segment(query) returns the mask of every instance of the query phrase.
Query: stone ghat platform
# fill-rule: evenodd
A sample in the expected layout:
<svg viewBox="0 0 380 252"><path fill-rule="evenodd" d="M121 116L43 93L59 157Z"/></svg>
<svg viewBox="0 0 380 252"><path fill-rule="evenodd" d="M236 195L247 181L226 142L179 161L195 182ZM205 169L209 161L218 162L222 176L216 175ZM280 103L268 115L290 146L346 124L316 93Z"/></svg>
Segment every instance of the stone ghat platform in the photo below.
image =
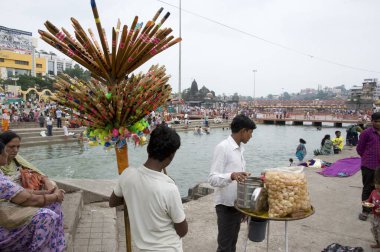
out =
<svg viewBox="0 0 380 252"><path fill-rule="evenodd" d="M289 251L302 252L319 252L332 243L337 243L347 246L361 246L366 251L371 251L370 244L374 242L370 231L370 221L358 221L358 215L361 210L361 176L360 171L353 176L344 178L324 177L316 173L320 169L310 168L304 168L308 181L308 186L312 204L315 209L315 214L306 219L288 222L289 244ZM115 180L64 179L56 182L68 191L67 198L64 203L70 202L71 206L64 209L65 221L73 220L66 231L68 240L68 251L125 251L124 225L122 211L107 207L107 201L116 182ZM202 184L191 190L196 199L183 204L189 226L189 233L183 238L183 245L184 251L196 251L209 252L216 251L217 226L212 194L200 197L204 194L212 192L212 188L207 184ZM278 221L271 221L270 229L269 251L285 251L284 222ZM357 155L354 149L347 147L341 154L329 156L317 156L322 160L333 162L339 159ZM247 226L244 222L241 227L237 251L243 251L247 235ZM266 240L260 243L248 242L247 251L266 251ZM79 194L81 198L79 204L69 198Z"/></svg>

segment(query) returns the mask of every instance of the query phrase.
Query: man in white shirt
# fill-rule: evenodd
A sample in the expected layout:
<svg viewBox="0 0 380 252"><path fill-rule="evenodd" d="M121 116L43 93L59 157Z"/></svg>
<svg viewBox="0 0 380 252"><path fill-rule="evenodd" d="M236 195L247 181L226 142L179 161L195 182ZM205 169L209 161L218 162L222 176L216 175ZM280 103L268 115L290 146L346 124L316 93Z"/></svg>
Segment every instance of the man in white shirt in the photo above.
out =
<svg viewBox="0 0 380 252"><path fill-rule="evenodd" d="M55 112L56 113L57 123L57 128L62 128L62 112L59 107Z"/></svg>
<svg viewBox="0 0 380 252"><path fill-rule="evenodd" d="M188 128L189 121L188 118L188 114L186 113L185 112L184 119L185 128Z"/></svg>
<svg viewBox="0 0 380 252"><path fill-rule="evenodd" d="M174 130L162 125L158 125L152 132L150 138L147 148L148 158L144 165L137 168L132 167L125 169L120 176L117 184L110 198L109 205L113 207L123 204L124 199L127 206L131 227L131 236L137 248L141 251L151 251L182 252L182 237L186 235L188 227L184 212L181 198L177 187L172 179L162 172L171 162L180 146L180 137Z"/></svg>
<svg viewBox="0 0 380 252"><path fill-rule="evenodd" d="M243 182L250 174L245 171L245 160L243 155L244 149L241 143L246 144L252 136L252 132L256 127L255 123L245 115L238 115L232 120L231 127L232 134L226 139L221 142L215 147L214 154L208 181L212 186L216 187L215 196L215 205L217 215L218 235L218 245L217 252L232 252L236 251L236 244L241 222L244 217L241 213L234 208L234 202L237 196L237 182Z"/></svg>
<svg viewBox="0 0 380 252"><path fill-rule="evenodd" d="M46 118L47 134L47 136L52 136L53 122L54 121L52 117L49 114Z"/></svg>

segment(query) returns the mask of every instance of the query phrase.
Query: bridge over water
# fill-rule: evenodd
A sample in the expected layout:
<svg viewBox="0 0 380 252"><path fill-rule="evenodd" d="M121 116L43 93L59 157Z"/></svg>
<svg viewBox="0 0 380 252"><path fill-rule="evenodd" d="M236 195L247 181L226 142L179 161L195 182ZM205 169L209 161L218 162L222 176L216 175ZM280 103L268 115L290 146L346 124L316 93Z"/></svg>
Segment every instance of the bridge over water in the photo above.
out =
<svg viewBox="0 0 380 252"><path fill-rule="evenodd" d="M368 121L364 121L360 118L355 116L346 116L324 115L315 115L311 116L297 115L291 115L284 118L281 115L265 114L263 115L258 115L258 117L254 120L259 123L267 124L286 125L288 121L293 125L304 125L304 123L310 123L314 126L323 126L324 123L332 124L336 127L341 127L345 124L356 124L363 125L369 122Z"/></svg>

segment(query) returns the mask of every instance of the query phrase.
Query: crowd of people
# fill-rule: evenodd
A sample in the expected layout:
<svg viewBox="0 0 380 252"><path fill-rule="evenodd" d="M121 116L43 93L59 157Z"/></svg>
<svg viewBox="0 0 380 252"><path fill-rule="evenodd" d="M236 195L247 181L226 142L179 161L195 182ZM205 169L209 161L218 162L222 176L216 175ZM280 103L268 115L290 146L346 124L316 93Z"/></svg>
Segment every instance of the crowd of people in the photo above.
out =
<svg viewBox="0 0 380 252"><path fill-rule="evenodd" d="M109 205L113 207L126 203L130 219L132 236L135 244L140 250L163 251L182 251L182 238L188 233L188 226L179 191L173 180L165 174L181 144L180 135L166 124L166 113L152 112L147 119L151 128L151 134L147 149L147 160L138 167L130 167L121 174L110 198ZM10 251L20 249L28 251L63 251L65 247L61 204L66 193L44 174L19 154L21 139L17 134L11 131L4 131L0 136L0 248ZM208 126L210 116L220 115L224 119L232 119L230 126L231 134L217 145L214 150L208 181L215 189L214 195L218 229L217 242L217 251L235 251L241 223L245 216L234 208L237 192L237 183L245 181L250 175L246 170L243 145L249 142L256 127L254 120L256 112L237 107L229 109L215 110L199 109L203 116L203 125ZM340 153L345 145L357 146L357 151L362 158L363 200L374 204L372 211L375 217L371 224L376 243L373 247L380 247L380 210L380 188L380 113L374 113L371 118L372 126L364 130L358 125L348 126L345 142L341 131L335 131L333 139L328 133L322 139L320 147L317 151L318 155L331 155ZM47 127L48 136L51 133L53 125L62 128L65 123L65 116L61 109L53 104L44 104L44 106L31 108L35 122L39 122L41 127ZM301 163L306 155L306 140L301 138L297 147L295 155ZM358 218L365 221L372 210L364 207ZM186 111L184 121L188 120L191 111ZM2 108L11 111L12 107ZM285 118L288 113L281 113Z"/></svg>
<svg viewBox="0 0 380 252"><path fill-rule="evenodd" d="M346 130L346 142L344 139L341 131L335 131L335 136L333 139L328 133L323 137L320 148L314 151L314 155L329 155L338 154L343 150L344 145L354 147L361 158L361 175L363 185L361 199L363 201L362 210L358 217L361 221L366 221L372 212L371 223L371 231L376 242L370 246L373 248L380 248L380 112L376 112L371 115L371 123L364 129L358 125L350 125ZM305 139L299 139L300 143L297 147L296 152L296 156L301 163L306 154ZM292 157L290 160L290 165L294 165Z"/></svg>
<svg viewBox="0 0 380 252"><path fill-rule="evenodd" d="M33 122L38 124L41 129L45 129L43 136L53 136L53 127L62 128L65 135L68 135L68 128L73 127L71 128L81 127L81 122L77 120L73 119L67 114L56 104L52 102L45 102L44 100L30 99L26 102L21 101L9 104L4 104L0 105L2 114L2 131L8 131L12 126L17 128L20 123L27 122Z"/></svg>

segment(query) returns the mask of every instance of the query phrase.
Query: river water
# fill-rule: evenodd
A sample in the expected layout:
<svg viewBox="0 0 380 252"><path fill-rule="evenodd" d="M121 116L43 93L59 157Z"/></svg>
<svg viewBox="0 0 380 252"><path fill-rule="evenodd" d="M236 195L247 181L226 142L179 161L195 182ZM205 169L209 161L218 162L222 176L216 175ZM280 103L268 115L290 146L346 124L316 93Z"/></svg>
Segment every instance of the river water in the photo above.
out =
<svg viewBox="0 0 380 252"><path fill-rule="evenodd" d="M88 147L75 143L21 148L20 154L37 166L51 178L79 178L102 179L117 179L117 172L116 157L113 149L106 151L101 147ZM330 134L333 138L335 130L341 130L345 138L345 128L324 127L319 131L313 126L292 126L258 125L257 129L253 131L253 137L245 146L246 169L257 176L264 168L288 166L288 159L292 157L296 161L295 152L299 138L306 139L307 159L313 158L313 150L319 148L321 140L325 134ZM191 132L179 132L181 139L181 146L171 164L167 169L168 174L174 179L179 188L182 197L187 196L188 189L198 183L207 181L213 153L214 146L230 135L230 130L212 129L211 134L207 135L195 135ZM129 161L131 166L137 166L146 161L146 146L136 148L130 143L129 148Z"/></svg>

